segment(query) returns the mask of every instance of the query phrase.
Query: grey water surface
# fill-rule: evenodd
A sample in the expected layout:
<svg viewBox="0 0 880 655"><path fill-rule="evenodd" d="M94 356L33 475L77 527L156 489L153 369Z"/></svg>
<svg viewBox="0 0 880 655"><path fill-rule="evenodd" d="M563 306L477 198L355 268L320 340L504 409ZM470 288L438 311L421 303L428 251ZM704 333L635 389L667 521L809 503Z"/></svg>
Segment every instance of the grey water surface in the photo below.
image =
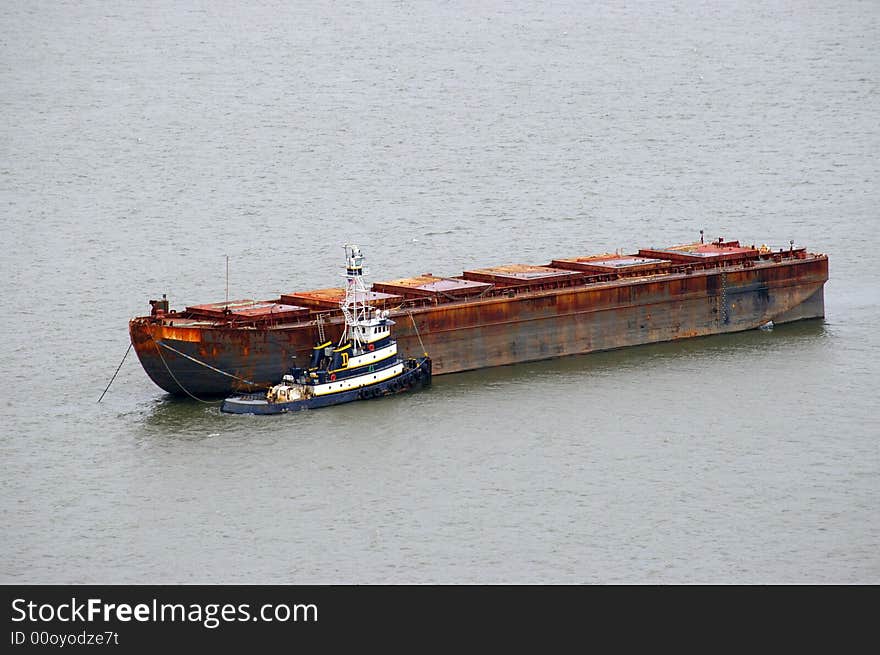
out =
<svg viewBox="0 0 880 655"><path fill-rule="evenodd" d="M402 583L445 582L727 583L880 582L879 258L880 248L880 5L876 2L309 2L77 2L5 2L0 7L0 373L5 386L0 408L0 583ZM339 284L343 242L362 244L373 280L504 263L547 263L551 258L694 241L702 228L709 235L786 248L790 240L831 256L825 319L757 331L445 376L420 393L279 417L225 416L214 405L169 397L149 380L132 355L101 404L96 402L128 346L127 320L149 312L147 300L167 292L173 307L224 300L226 255L230 255L230 296L256 299Z"/></svg>

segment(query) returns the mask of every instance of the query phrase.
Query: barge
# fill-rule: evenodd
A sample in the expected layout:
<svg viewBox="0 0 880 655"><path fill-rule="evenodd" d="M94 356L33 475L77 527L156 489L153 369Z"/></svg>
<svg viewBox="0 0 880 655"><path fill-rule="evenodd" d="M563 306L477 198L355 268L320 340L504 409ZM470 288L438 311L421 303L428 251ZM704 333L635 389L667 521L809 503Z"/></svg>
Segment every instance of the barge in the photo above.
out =
<svg viewBox="0 0 880 655"><path fill-rule="evenodd" d="M430 352L435 375L651 343L755 329L771 322L775 324L824 317L824 285L828 278L828 256L789 244L788 248L774 249L718 239L714 241L645 249L629 254L611 253L554 259L545 265L518 264L476 268L451 277L428 274L374 283L363 291L361 301L384 312L396 322L396 339L403 352ZM145 371L158 386L172 394L206 396L263 390L278 382L294 362L308 362L314 343L341 338L346 320L340 305L346 294L345 288L294 291L269 300L240 300L187 306L181 310L170 309L168 299L151 300L152 313L129 320L130 339Z"/></svg>

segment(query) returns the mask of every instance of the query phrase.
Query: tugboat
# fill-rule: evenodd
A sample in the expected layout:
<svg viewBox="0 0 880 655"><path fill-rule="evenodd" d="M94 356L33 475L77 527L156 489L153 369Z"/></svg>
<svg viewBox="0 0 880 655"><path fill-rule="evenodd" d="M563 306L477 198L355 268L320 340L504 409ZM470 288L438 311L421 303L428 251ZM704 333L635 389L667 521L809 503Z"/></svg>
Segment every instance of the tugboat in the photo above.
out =
<svg viewBox="0 0 880 655"><path fill-rule="evenodd" d="M395 323L386 311L380 311L366 304L367 290L364 284L363 254L358 246L345 244L347 290L340 305L346 324L337 345L328 340L313 347L308 368L295 367L265 393L235 395L224 400L220 408L223 412L239 414L277 414L327 406L399 393L411 389L430 385L432 369L431 360L425 352L422 358L403 358L398 354L396 341L391 338L391 328Z"/></svg>

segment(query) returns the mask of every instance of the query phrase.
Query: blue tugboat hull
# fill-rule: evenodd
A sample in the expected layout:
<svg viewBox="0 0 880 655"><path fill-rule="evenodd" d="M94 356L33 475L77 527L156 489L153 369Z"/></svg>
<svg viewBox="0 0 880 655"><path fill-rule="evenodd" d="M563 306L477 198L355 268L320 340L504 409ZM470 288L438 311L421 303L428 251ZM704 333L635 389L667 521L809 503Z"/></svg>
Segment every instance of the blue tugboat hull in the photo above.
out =
<svg viewBox="0 0 880 655"><path fill-rule="evenodd" d="M409 390L430 386L432 370L431 358L425 357L418 360L409 360L403 373L391 379L356 389L288 402L268 402L264 393L256 394L244 394L233 396L224 400L219 409L223 412L237 414L257 414L261 415L289 413L307 409L312 409L341 404L358 400L364 400L402 393Z"/></svg>

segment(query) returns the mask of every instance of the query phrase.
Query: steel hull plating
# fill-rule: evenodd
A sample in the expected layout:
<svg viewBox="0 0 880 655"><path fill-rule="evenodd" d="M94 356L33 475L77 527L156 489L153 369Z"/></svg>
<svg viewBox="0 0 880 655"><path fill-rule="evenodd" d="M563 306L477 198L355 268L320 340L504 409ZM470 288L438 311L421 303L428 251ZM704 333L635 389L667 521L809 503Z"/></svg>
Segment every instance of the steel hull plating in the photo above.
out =
<svg viewBox="0 0 880 655"><path fill-rule="evenodd" d="M754 329L770 321L780 323L824 316L823 286L828 277L828 257L812 257L610 281L558 289L510 293L503 296L392 310L397 321L396 336L400 351L410 355L427 351L432 357L434 375L671 340ZM172 326L173 321L144 317L130 321L130 335L143 367L158 386L174 394L214 395L256 389L242 379L264 387L277 381L293 362L304 363L318 335L315 321L265 327L227 327L212 325ZM339 320L324 326L328 339L339 337Z"/></svg>

